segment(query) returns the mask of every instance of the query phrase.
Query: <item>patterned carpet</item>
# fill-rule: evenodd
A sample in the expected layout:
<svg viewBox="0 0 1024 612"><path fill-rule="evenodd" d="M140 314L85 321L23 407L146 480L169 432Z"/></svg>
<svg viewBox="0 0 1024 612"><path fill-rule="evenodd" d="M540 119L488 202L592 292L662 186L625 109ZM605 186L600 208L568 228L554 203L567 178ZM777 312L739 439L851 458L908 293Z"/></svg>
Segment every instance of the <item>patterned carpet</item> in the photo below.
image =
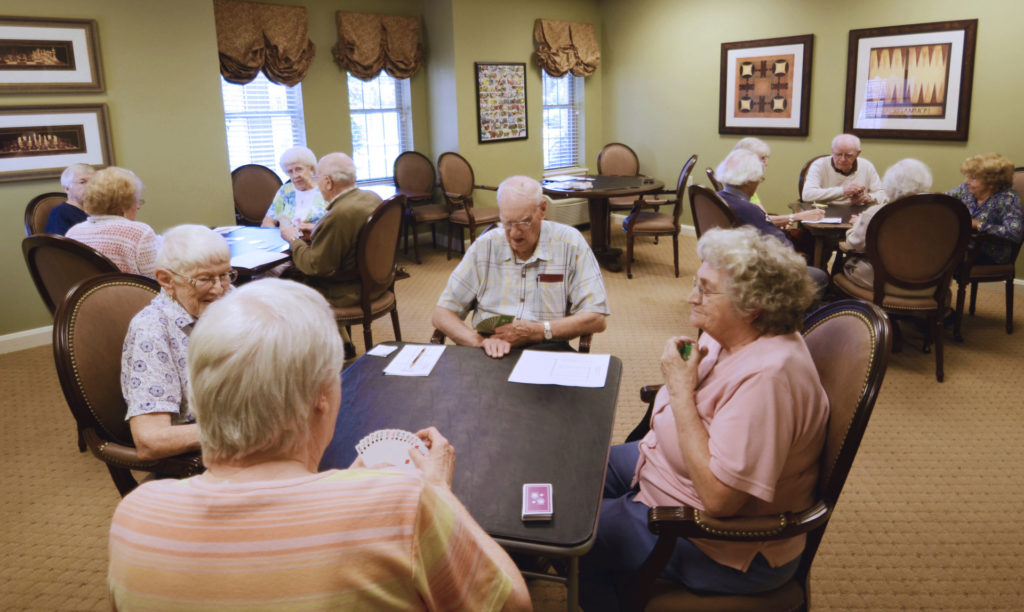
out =
<svg viewBox="0 0 1024 612"><path fill-rule="evenodd" d="M815 610L940 610L1021 609L1024 605L1024 526L1020 520L1024 503L1024 406L1019 373L1024 370L1023 322L1018 310L1015 335L1004 334L1002 292L982 289L979 293L978 315L965 321L963 345L946 338L946 383L934 381L934 356L920 352L917 333L908 329L905 349L893 356L870 426L812 571L812 595ZM106 610L106 532L118 495L104 467L90 455L77 453L73 421L60 392L49 346L0 356L0 407L9 423L0 430L0 518L5 526L0 537L0 608L7 610ZM644 412L636 392L642 384L661 382L657 361L666 336L689 332L685 300L696 265L692 238L682 237L680 279L673 278L670 241L638 243L632 281L623 274L605 274L612 310L607 331L594 337L593 352L611 352L624 360L624 370L614 438L620 442ZM456 260L446 261L443 252L426 246L423 266L399 259L412 276L397 286L403 340L424 341L430 336L429 314ZM537 582L530 587L538 610L564 610L564 588ZM393 339L389 319L382 319L372 327L375 341ZM352 334L362 354L361 332ZM624 246L620 232L615 233L615 246Z"/></svg>

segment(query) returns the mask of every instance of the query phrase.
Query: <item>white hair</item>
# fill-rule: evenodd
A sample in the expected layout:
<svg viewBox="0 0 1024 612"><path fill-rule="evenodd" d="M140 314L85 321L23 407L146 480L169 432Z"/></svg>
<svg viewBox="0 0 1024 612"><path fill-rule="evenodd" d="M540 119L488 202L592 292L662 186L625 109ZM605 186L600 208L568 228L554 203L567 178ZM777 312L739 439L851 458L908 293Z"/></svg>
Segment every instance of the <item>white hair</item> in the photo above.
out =
<svg viewBox="0 0 1024 612"><path fill-rule="evenodd" d="M316 173L328 176L336 183L343 185L350 185L355 183L357 178L354 162L351 157L343 153L331 153L321 158Z"/></svg>
<svg viewBox="0 0 1024 612"><path fill-rule="evenodd" d="M223 237L205 226L197 225L179 225L168 230L164 233L161 244L158 250L155 265L156 269L168 270L187 276L197 269L230 262L231 256L228 244Z"/></svg>
<svg viewBox="0 0 1024 612"><path fill-rule="evenodd" d="M296 146L285 150L280 157L279 162L280 167L283 172L287 172L286 166L290 164L297 163L303 164L312 170L316 169L317 160L312 150L304 146Z"/></svg>
<svg viewBox="0 0 1024 612"><path fill-rule="evenodd" d="M857 151L861 150L861 140L856 135L844 133L838 135L832 140L831 147L834 151L843 141L848 141L852 143Z"/></svg>
<svg viewBox="0 0 1024 612"><path fill-rule="evenodd" d="M764 166L758 155L748 149L734 149L727 156L716 168L714 174L719 181L726 185L738 186L751 182L764 180Z"/></svg>
<svg viewBox="0 0 1024 612"><path fill-rule="evenodd" d="M932 175L927 165L916 159L908 158L896 162L886 170L882 183L883 190L887 193L890 202L907 195L929 192L932 186Z"/></svg>
<svg viewBox="0 0 1024 612"><path fill-rule="evenodd" d="M256 455L267 457L293 456L309 444L311 414L320 393L339 376L344 358L342 343L329 305L317 291L300 283L278 279L264 279L246 284L210 305L199 319L191 335L188 352L189 402L196 412L203 455L209 461L242 462Z"/></svg>
<svg viewBox="0 0 1024 612"><path fill-rule="evenodd" d="M771 152L769 145L762 140L755 137L745 137L737 142L733 149L734 150L738 150L743 149L751 151L760 157L766 158L770 156Z"/></svg>
<svg viewBox="0 0 1024 612"><path fill-rule="evenodd" d="M499 206L504 202L523 201L533 202L538 208L545 200L542 188L540 184L537 180L527 176L518 175L507 178L499 184L496 196Z"/></svg>
<svg viewBox="0 0 1024 612"><path fill-rule="evenodd" d="M62 186L65 190L70 189L76 177L83 175L91 176L96 172L95 168L87 164L81 163L76 163L69 166L62 172L60 181Z"/></svg>

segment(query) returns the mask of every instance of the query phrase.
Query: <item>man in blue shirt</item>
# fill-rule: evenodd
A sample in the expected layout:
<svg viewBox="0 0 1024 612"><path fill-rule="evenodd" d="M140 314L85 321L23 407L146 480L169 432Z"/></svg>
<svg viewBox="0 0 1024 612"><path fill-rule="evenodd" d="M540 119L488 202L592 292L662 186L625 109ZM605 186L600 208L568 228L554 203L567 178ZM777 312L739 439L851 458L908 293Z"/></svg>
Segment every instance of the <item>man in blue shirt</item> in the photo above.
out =
<svg viewBox="0 0 1024 612"><path fill-rule="evenodd" d="M48 217L44 232L50 234L65 235L70 227L86 220L87 216L82 207L85 189L95 171L93 167L86 164L76 163L66 168L61 177L61 183L68 199L53 209Z"/></svg>

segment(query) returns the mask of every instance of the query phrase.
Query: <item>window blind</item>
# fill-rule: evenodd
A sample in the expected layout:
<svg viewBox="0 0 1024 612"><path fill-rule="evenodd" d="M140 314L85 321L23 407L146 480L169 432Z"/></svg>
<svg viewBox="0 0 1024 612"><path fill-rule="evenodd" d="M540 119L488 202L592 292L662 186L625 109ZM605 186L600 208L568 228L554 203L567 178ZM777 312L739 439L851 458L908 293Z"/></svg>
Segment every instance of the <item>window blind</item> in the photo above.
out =
<svg viewBox="0 0 1024 612"><path fill-rule="evenodd" d="M582 166L583 151L583 78L568 74L562 77L551 77L546 71L542 71L543 99L543 132L544 170Z"/></svg>
<svg viewBox="0 0 1024 612"><path fill-rule="evenodd" d="M287 149L294 146L305 146L306 140L301 90L301 83L291 87L272 83L261 72L254 80L244 85L234 84L222 79L222 93L224 106L229 162L232 170L244 164L261 164L273 170L285 181L289 179L279 167L278 161L281 154Z"/></svg>

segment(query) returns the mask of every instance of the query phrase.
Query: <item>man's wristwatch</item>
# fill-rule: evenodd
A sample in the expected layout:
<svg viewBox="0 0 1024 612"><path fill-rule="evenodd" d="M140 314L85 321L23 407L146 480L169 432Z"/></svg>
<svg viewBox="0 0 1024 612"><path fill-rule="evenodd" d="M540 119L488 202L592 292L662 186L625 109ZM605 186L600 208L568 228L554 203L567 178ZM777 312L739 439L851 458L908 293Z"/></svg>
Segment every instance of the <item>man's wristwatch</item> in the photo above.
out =
<svg viewBox="0 0 1024 612"><path fill-rule="evenodd" d="M550 322L546 321L543 322L544 332L544 340L549 342L553 338L551 326Z"/></svg>

